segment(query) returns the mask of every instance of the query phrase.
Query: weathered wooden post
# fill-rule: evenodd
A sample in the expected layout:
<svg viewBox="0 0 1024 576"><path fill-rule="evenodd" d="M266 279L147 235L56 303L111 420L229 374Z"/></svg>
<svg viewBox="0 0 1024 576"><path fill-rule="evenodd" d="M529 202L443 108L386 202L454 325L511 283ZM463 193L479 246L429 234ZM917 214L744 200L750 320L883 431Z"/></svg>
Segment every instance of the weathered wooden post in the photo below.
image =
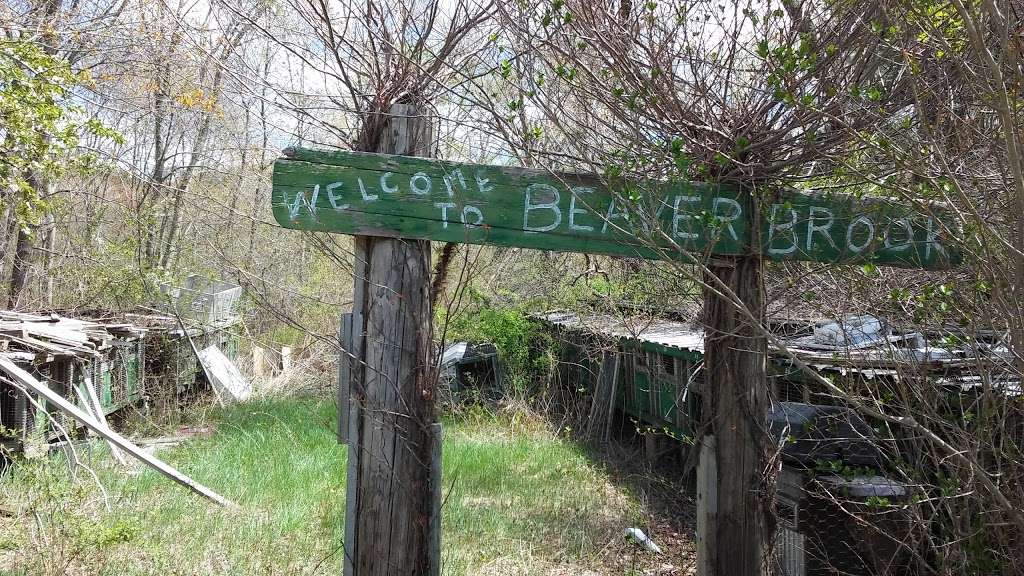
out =
<svg viewBox="0 0 1024 576"><path fill-rule="evenodd" d="M436 534L434 485L440 478L433 468L436 432L434 406L436 379L431 363L432 317L429 300L430 242L425 240L357 236L355 242L353 323L351 330L356 356L352 359L345 550L345 574L351 576L415 575L430 576L439 564L435 547ZM394 104L383 127L379 152L413 156L430 156L432 140L431 125L420 108L412 104ZM364 199L388 193L383 179L372 188L364 185L359 192Z"/></svg>
<svg viewBox="0 0 1024 576"><path fill-rule="evenodd" d="M771 471L764 469L768 458L765 419L768 409L768 391L766 371L767 342L750 319L741 313L735 304L708 289L705 295L704 415L712 433L705 441L699 460L698 483L700 492L698 559L700 576L758 575L767 574L770 548L770 508L773 495L769 493ZM722 285L736 295L758 321L763 321L762 259L756 255L718 260L709 265L706 281L711 288Z"/></svg>

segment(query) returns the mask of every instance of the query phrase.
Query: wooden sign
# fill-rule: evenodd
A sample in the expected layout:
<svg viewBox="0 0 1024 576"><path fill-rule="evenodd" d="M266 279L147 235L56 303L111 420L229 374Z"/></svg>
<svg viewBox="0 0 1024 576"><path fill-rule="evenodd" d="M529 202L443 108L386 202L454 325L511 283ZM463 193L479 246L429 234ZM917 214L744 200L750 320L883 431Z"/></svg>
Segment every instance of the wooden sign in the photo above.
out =
<svg viewBox="0 0 1024 576"><path fill-rule="evenodd" d="M921 210L883 199L858 199L840 194L816 195L785 191L761 198L762 228L759 235L751 235L745 211L752 209L752 200L739 190L706 183L626 182L609 186L593 176L490 165L477 165L381 154L295 149L274 164L272 204L276 221L284 227L306 230L606 254L657 259L672 258L690 259L693 254L760 255L775 260L801 260L842 263L870 263L913 268L940 269L957 265L962 258L947 236L951 220L939 205L923 204Z"/></svg>

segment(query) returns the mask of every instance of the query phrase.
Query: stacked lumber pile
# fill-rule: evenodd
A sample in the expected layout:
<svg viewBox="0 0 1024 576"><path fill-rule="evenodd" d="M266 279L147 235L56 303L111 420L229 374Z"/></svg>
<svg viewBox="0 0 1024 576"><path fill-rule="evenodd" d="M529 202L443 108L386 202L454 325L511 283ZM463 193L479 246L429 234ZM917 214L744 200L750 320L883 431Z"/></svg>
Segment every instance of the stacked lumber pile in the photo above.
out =
<svg viewBox="0 0 1024 576"><path fill-rule="evenodd" d="M73 357L87 359L100 356L102 351L108 349L118 340L138 338L146 335L146 330L129 323L111 322L64 317L56 314L42 315L0 310L0 354L16 361L47 361L51 359Z"/></svg>

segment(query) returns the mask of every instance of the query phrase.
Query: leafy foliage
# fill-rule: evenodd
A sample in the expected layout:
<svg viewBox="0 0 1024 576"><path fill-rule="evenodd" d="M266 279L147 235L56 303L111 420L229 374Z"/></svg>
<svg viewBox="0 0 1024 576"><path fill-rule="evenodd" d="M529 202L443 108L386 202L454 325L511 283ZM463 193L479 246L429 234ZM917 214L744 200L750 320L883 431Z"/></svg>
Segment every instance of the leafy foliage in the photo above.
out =
<svg viewBox="0 0 1024 576"><path fill-rule="evenodd" d="M2 41L0 45L0 193L6 202L13 202L22 221L34 221L44 207L30 181L31 174L51 177L60 175L71 169L88 169L95 159L88 155L78 155L69 160L69 153L77 147L80 133L85 132L118 140L119 136L94 119L79 119L81 108L72 102L72 91L82 78L74 74L67 62L48 54L37 43Z"/></svg>
<svg viewBox="0 0 1024 576"><path fill-rule="evenodd" d="M542 331L539 323L529 317L523 308L515 307L499 308L483 307L455 317L449 325L450 339L493 343L497 348L502 362L506 388L509 392L522 393L527 392L532 384L545 374L551 365L550 356L547 352L550 347L550 337Z"/></svg>

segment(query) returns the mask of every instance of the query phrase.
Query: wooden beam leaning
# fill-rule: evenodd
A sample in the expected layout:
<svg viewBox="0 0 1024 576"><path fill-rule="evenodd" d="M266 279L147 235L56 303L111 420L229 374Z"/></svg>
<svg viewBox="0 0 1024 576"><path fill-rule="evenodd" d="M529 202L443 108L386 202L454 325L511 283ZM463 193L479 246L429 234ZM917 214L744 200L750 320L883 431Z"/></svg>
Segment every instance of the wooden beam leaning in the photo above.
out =
<svg viewBox="0 0 1024 576"><path fill-rule="evenodd" d="M103 411L103 407L92 384L91 378L87 371L84 375L82 386L76 388L80 393L84 395L83 402L83 406L92 409L85 411L94 415L97 423L103 425L109 431L110 429ZM120 465L125 465L126 461L117 447L112 441L106 440L112 456ZM76 369L80 366L76 364Z"/></svg>
<svg viewBox="0 0 1024 576"><path fill-rule="evenodd" d="M425 240L360 236L356 238L353 318L362 318L362 322L352 324L353 346L360 354L351 371L351 399L346 526L346 574L353 576L415 575L428 576L439 564L439 559L432 559L435 501L433 484L440 482L431 469L435 447L434 406L436 375L432 365L432 319L429 300L430 244ZM381 149L400 154L428 155L432 141L430 125L418 106L407 104L392 105L383 133Z"/></svg>
<svg viewBox="0 0 1024 576"><path fill-rule="evenodd" d="M171 466L148 453L136 445L97 421L13 362L7 358L0 356L0 370L23 386L42 396L46 401L80 422L94 432L175 482L220 505L235 508L236 504L190 478Z"/></svg>

